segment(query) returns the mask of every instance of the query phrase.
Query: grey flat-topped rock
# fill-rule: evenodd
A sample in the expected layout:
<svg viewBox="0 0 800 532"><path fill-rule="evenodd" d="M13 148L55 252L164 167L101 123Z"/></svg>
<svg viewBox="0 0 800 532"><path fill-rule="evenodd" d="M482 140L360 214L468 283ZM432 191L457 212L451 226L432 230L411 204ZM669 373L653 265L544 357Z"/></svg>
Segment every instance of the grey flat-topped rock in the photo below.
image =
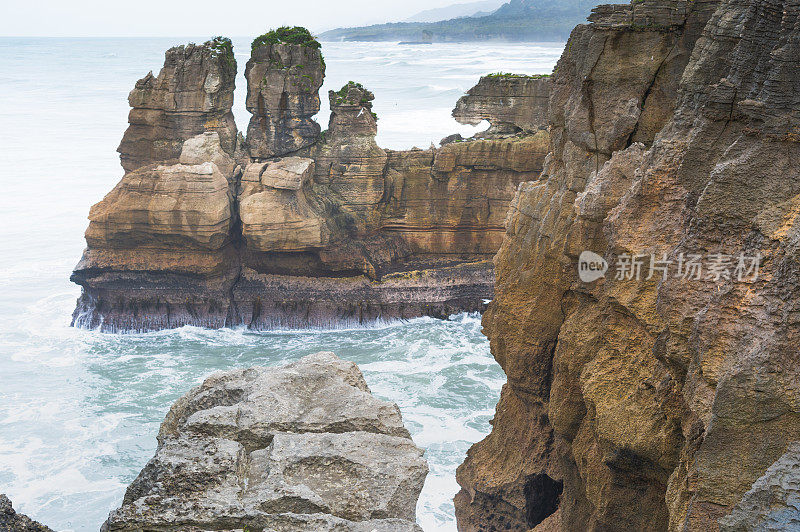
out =
<svg viewBox="0 0 800 532"><path fill-rule="evenodd" d="M373 397L357 365L323 351L279 368L251 368L214 374L175 403L160 428L157 452L127 490L122 507L111 514L103 529L108 531L159 530L286 530L387 531L420 530L414 522L416 502L428 471L423 451L412 442L396 405Z"/></svg>

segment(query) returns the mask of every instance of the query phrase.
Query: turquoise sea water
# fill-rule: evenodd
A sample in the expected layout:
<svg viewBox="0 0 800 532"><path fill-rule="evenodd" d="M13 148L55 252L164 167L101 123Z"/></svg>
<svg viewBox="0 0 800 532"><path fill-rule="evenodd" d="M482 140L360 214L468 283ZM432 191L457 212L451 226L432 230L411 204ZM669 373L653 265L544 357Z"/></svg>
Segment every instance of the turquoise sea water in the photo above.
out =
<svg viewBox="0 0 800 532"><path fill-rule="evenodd" d="M0 39L0 303L0 491L8 494L17 508L57 530L97 530L110 510L118 506L125 488L155 451L157 428L172 402L215 370L256 365L274 365L325 349L358 363L375 395L397 402L417 444L426 448L431 471L419 502L417 519L426 531L455 530L451 498L458 489L453 475L467 448L487 433L504 377L480 331L480 316L458 315L447 321L423 319L381 327L352 330L255 333L242 330L211 331L193 328L138 335L110 335L73 329L67 326L79 289L67 280L82 251L87 209L113 187L122 174L115 151L126 125L128 91L148 70L158 71L168 46L205 39ZM457 99L484 73L495 71L550 73L563 44L439 44L428 46L400 46L389 43L324 43L328 70L323 95L351 79L361 82L376 94L375 110L380 117L378 142L387 148L425 147L450 133L472 134L476 129L459 125L448 116ZM246 128L243 73L249 39L234 39L240 71L234 111L240 131ZM326 104L318 118L326 128Z"/></svg>

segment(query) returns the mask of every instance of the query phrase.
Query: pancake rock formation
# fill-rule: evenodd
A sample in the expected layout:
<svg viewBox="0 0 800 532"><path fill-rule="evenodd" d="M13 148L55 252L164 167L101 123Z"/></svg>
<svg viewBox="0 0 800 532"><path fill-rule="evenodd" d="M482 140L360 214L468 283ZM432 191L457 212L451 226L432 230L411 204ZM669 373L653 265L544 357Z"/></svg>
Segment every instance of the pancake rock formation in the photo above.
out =
<svg viewBox="0 0 800 532"><path fill-rule="evenodd" d="M156 454L127 489L121 508L112 512L101 530L105 532L155 530L244 530L368 532L422 532L415 522L416 503L428 471L422 450L414 444L404 426L397 405L374 398L356 365L325 352L310 355L283 367L236 370L214 374L173 404L160 429Z"/></svg>
<svg viewBox="0 0 800 532"><path fill-rule="evenodd" d="M459 530L636 531L795 530L800 522L797 481L800 428L800 313L800 195L800 4L786 0L637 0L628 5L597 7L586 25L576 27L553 74L549 109L550 151L541 176L520 186L508 214L506 235L496 257L496 296L482 319L494 356L507 375L490 436L472 447L456 475L462 489L455 499ZM578 261L588 251L609 268L592 277L582 277Z"/></svg>
<svg viewBox="0 0 800 532"><path fill-rule="evenodd" d="M484 119L490 123L490 129L482 133L482 137L503 136L510 133L527 132L535 132L540 129L546 129L548 122L548 106L551 88L551 75L522 75L499 73L482 77L477 85L468 90L466 95L459 99L452 113L453 117L462 124L479 125Z"/></svg>
<svg viewBox="0 0 800 532"><path fill-rule="evenodd" d="M164 66L158 76L154 77L152 72L137 82L128 99L131 109L129 116L129 126L118 149L123 168L128 172L149 164L177 159L184 141L201 133L213 131L218 133L223 147L227 153L234 154L237 132L232 112L233 94L235 86L236 64L230 39L218 37L201 45L190 44L169 49L166 53Z"/></svg>
<svg viewBox="0 0 800 532"><path fill-rule="evenodd" d="M536 90L535 110L524 115L524 124L487 138L471 139L425 150L387 151L376 144L378 117L373 111L374 93L353 80L329 95L331 113L328 129L323 132L311 117L319 110L319 93L325 70L319 43L303 28L279 28L254 40L245 74L248 82L247 108L252 114L246 139L238 136L230 117L235 69L229 42L221 37L202 45L170 49L160 77L141 80L131 95L131 123L120 150L126 173L118 185L90 211L86 250L71 279L83 287L72 324L110 331L144 331L192 325L209 327L246 326L254 329L351 326L372 321L423 316L445 317L456 312L482 310L493 293L493 257L503 240L505 216L519 183L539 177L550 145L544 109L549 81ZM502 92L507 98L528 98L529 85L512 84Z"/></svg>

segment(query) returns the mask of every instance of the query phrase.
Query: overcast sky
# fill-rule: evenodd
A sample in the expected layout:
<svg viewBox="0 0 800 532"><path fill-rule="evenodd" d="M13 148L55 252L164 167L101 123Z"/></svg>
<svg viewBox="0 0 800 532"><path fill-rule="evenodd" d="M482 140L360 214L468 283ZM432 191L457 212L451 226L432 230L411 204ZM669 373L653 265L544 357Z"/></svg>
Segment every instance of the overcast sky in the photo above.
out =
<svg viewBox="0 0 800 532"><path fill-rule="evenodd" d="M243 0L236 1L214 0L0 0L0 36L184 36L207 35L249 36L264 33L267 29L285 25L303 25L316 32L336 27L361 25L402 20L422 10L470 1L466 0Z"/></svg>

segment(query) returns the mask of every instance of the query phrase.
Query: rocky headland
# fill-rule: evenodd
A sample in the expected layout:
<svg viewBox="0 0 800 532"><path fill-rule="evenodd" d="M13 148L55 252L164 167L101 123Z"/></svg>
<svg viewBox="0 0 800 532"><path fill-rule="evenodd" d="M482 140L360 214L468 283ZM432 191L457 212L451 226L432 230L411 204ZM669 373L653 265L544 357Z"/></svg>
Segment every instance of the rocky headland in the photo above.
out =
<svg viewBox="0 0 800 532"><path fill-rule="evenodd" d="M112 512L102 528L104 532L156 530L163 531L230 531L235 530L333 532L422 532L415 522L416 503L429 469L422 452L412 441L396 405L373 397L357 365L341 360L332 353L316 353L279 368L253 368L216 373L174 403L159 430L157 451L126 491L121 508Z"/></svg>
<svg viewBox="0 0 800 532"><path fill-rule="evenodd" d="M800 313L800 225L797 220L800 201L800 4L786 0L637 0L628 5L601 6L573 33L553 74L549 108L550 151L540 177L520 185L506 221L507 232L496 258L495 298L482 318L493 354L508 376L489 437L472 447L456 476L463 489L454 500L461 532L504 530L569 531L751 531L800 529L797 442L800 438ZM579 257L587 250L606 260L606 276L584 281L579 275ZM760 259L757 275L739 276L744 257ZM686 274L688 260L702 256L704 270ZM625 266L632 257L640 257L641 276ZM488 107L476 98L462 107Z"/></svg>
<svg viewBox="0 0 800 532"><path fill-rule="evenodd" d="M255 39L245 71L248 86L246 108L252 115L245 137L238 133L231 114L236 68L230 41L224 38L170 49L159 76L146 75L130 93L130 123L119 149L125 174L119 184L90 211L86 250L71 279L83 287L72 324L109 331L144 331L193 325L215 328L242 325L252 328L333 327L424 315L444 317L456 312L482 310L493 293L493 257L502 242L505 216L519 183L539 177L549 146L544 112L529 112L524 101L547 101L548 83L532 88L518 80L501 80L503 95L520 103L498 115L497 124L486 138L452 141L439 148L403 151L384 150L375 143L378 117L372 112L373 93L356 81L328 94L332 116L325 132L312 118L320 109L319 91L326 71L319 43L303 28L282 28ZM487 104L458 110L459 120L477 123L487 117Z"/></svg>

